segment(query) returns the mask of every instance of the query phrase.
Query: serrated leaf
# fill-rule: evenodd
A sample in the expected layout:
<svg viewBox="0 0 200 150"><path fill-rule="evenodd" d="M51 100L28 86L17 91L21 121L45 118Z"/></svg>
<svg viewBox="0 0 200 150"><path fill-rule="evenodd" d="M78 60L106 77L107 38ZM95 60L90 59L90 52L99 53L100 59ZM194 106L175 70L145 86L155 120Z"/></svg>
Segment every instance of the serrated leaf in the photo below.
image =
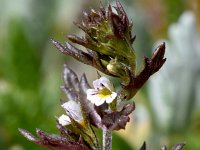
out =
<svg viewBox="0 0 200 150"><path fill-rule="evenodd" d="M116 130L125 129L125 127L127 123L130 119L128 115L132 112L135 108L134 104L129 104L125 105L121 111L113 111L115 112L110 111L106 111L106 112L101 110L99 107L95 107L96 110L99 115L100 115L102 124L104 126L109 130Z"/></svg>

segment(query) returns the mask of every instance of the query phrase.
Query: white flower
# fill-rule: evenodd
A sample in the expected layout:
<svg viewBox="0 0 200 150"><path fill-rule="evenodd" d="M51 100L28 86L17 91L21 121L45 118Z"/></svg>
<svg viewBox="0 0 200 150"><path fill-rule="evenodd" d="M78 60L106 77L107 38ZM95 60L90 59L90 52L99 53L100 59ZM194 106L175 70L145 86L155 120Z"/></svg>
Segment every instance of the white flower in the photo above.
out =
<svg viewBox="0 0 200 150"><path fill-rule="evenodd" d="M60 125L65 126L71 124L71 121L69 117L65 115L63 115L59 117L58 120L59 124L62 124Z"/></svg>
<svg viewBox="0 0 200 150"><path fill-rule="evenodd" d="M110 80L105 77L101 77L101 78L94 81L93 82L94 89L88 89L87 92L87 99L97 106L99 106L103 104L104 102L109 103L110 103L116 98L117 94L118 93L114 92L114 88L112 82L111 84Z"/></svg>
<svg viewBox="0 0 200 150"><path fill-rule="evenodd" d="M63 115L58 118L59 123L63 126L71 124L70 116L72 119L73 117L73 119L81 124L83 120L83 117L81 112L79 103L75 102L77 101L69 100L71 101L65 102L65 103L61 105L64 109L65 110L67 115Z"/></svg>

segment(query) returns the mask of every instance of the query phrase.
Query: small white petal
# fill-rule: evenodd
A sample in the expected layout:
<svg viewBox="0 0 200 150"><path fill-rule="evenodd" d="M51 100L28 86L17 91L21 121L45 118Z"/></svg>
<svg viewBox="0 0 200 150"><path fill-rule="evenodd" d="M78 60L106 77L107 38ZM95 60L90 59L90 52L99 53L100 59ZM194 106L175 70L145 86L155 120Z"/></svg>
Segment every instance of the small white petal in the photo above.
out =
<svg viewBox="0 0 200 150"><path fill-rule="evenodd" d="M111 96L114 100L117 96L117 93L116 92L112 92Z"/></svg>
<svg viewBox="0 0 200 150"><path fill-rule="evenodd" d="M86 98L90 101L92 101L90 102L94 104L95 102L100 100L101 99L98 95L94 95Z"/></svg>
<svg viewBox="0 0 200 150"><path fill-rule="evenodd" d="M100 80L100 84L101 84L105 87L111 91L114 91L114 89L113 85L108 78L104 77L102 77L98 80Z"/></svg>
<svg viewBox="0 0 200 150"><path fill-rule="evenodd" d="M98 94L98 90L94 89L88 89L86 92L88 97L89 96L90 96Z"/></svg>
<svg viewBox="0 0 200 150"><path fill-rule="evenodd" d="M94 89L96 89L96 90L100 88L100 80L98 79L94 80L93 83Z"/></svg>
<svg viewBox="0 0 200 150"><path fill-rule="evenodd" d="M71 124L71 121L69 117L65 115L63 115L59 117L58 120L59 124L62 124L60 125L65 126Z"/></svg>
<svg viewBox="0 0 200 150"><path fill-rule="evenodd" d="M105 101L105 99L102 99L100 98L94 101L96 102L94 103L97 107L98 106L102 105Z"/></svg>
<svg viewBox="0 0 200 150"><path fill-rule="evenodd" d="M110 103L116 98L117 94L118 93L112 92L112 94L106 99L106 103Z"/></svg>

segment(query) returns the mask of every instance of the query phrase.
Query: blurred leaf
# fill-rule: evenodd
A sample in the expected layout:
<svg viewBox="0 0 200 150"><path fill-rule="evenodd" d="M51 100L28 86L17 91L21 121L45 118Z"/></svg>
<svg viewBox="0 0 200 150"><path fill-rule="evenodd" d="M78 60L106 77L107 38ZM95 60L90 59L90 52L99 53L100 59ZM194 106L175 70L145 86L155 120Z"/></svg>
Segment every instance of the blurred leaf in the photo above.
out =
<svg viewBox="0 0 200 150"><path fill-rule="evenodd" d="M53 103L50 103L51 97L47 102L43 100L46 95L54 95L47 93L40 93L41 86L48 88L45 82L44 85L42 74L44 72L49 68L45 67L41 68L45 56L43 52L47 41L49 41L49 34L53 25L53 19L51 14L55 14L54 7L55 9L54 1L32 1L26 5L22 5L22 7L27 7L27 14L22 17L16 15L12 18L7 17L9 22L4 23L8 26L4 26L0 29L6 33L7 33L2 39L0 36L0 43L3 43L2 54L0 62L1 67L0 70L0 149L11 149L17 144L21 145L22 148L32 150L36 149L41 150L45 148L39 148L35 145L26 141L17 131L17 128L21 127L33 129L36 125L42 127L48 122L53 122L48 125L49 130L55 130L54 118L52 114L55 114L55 107L53 107ZM4 3L6 8L11 3ZM51 108L50 112L45 109L46 107ZM34 9L29 9L31 7Z"/></svg>
<svg viewBox="0 0 200 150"><path fill-rule="evenodd" d="M6 76L11 80L11 82L24 89L37 89L40 79L39 81L40 75L40 66L41 60L39 60L39 55L36 51L36 50L32 48L26 36L22 22L19 21L21 20L14 20L10 23L9 30L7 41L9 55L6 57L10 57L10 62L8 62L8 68Z"/></svg>
<svg viewBox="0 0 200 150"><path fill-rule="evenodd" d="M111 149L116 150L133 150L131 146L124 140L126 139L121 138L118 134L114 133L113 134L113 142L112 146L113 148Z"/></svg>
<svg viewBox="0 0 200 150"><path fill-rule="evenodd" d="M168 20L170 23L173 22L177 21L178 17L180 16L183 11L185 7L183 2L181 1L183 0L175 0L177 1L171 0L166 0L168 1L164 1L166 7L167 13L166 11L168 19Z"/></svg>

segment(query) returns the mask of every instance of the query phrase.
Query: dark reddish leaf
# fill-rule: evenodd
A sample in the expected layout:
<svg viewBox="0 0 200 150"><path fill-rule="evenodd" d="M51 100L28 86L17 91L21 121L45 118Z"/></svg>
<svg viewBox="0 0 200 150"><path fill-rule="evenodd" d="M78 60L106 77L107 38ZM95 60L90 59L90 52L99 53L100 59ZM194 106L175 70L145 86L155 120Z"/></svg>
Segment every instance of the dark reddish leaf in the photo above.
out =
<svg viewBox="0 0 200 150"><path fill-rule="evenodd" d="M27 131L23 129L19 129L20 133L27 139L32 142L41 146L49 148L55 150L89 150L89 149L84 143L82 139L80 137L79 141L75 142L70 141L64 137L57 135L52 135L48 134L43 131L39 129L36 130L37 135L38 137L33 136L32 134Z"/></svg>

